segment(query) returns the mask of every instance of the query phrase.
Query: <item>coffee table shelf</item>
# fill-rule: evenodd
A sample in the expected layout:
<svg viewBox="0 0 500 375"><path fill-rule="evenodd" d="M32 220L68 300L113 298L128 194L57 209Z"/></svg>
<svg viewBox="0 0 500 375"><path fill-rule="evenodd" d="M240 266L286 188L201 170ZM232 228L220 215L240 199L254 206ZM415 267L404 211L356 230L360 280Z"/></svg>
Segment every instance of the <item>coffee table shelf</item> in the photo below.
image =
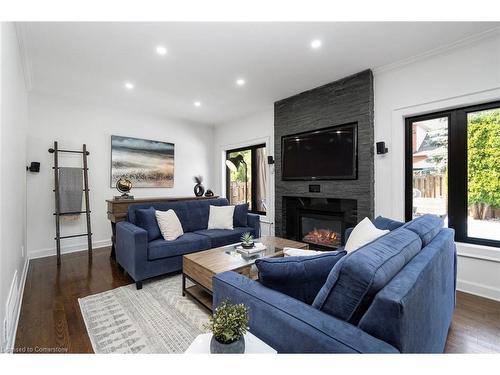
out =
<svg viewBox="0 0 500 375"><path fill-rule="evenodd" d="M272 236L264 236L254 241L263 243L266 247L266 251L260 257L246 258L233 251L235 244L230 245L190 254L183 256L182 291L182 295L188 295L210 311L212 311L212 279L216 274L228 271L234 271L245 275L249 277L254 277L257 275L250 270L256 259L264 257L278 257L283 255L283 248L290 247L304 249L308 249L308 244ZM193 285L187 285L188 279Z"/></svg>

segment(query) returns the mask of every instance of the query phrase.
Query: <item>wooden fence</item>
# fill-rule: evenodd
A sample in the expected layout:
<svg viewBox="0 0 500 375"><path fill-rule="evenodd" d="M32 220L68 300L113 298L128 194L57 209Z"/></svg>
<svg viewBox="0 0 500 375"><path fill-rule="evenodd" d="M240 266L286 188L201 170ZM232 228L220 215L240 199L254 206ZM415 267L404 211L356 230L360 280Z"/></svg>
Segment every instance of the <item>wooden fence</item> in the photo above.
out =
<svg viewBox="0 0 500 375"><path fill-rule="evenodd" d="M231 181L230 186L230 203L233 204L237 204L244 203L245 201L245 183L243 182ZM247 193L248 199L250 202L251 196L251 185L252 184L248 183L248 191Z"/></svg>
<svg viewBox="0 0 500 375"><path fill-rule="evenodd" d="M418 189L421 193L421 198L441 198L446 197L447 193L444 183L445 183L445 175L427 175L423 176L413 176L413 188Z"/></svg>

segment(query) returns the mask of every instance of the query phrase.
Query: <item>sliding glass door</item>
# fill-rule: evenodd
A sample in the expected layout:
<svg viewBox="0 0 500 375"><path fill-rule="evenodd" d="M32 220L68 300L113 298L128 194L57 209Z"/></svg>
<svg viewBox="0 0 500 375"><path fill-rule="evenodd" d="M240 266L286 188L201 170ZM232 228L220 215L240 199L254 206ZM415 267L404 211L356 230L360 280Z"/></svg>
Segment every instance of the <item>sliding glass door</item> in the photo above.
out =
<svg viewBox="0 0 500 375"><path fill-rule="evenodd" d="M462 108L406 119L406 216L407 220L429 213L442 217L446 225L455 229L457 241L481 244L500 247L500 102Z"/></svg>
<svg viewBox="0 0 500 375"><path fill-rule="evenodd" d="M226 151L226 164L227 168L226 175L226 196L231 204L237 204L248 203L250 212L265 215L267 210L267 170L266 168L267 160L265 144L260 144Z"/></svg>

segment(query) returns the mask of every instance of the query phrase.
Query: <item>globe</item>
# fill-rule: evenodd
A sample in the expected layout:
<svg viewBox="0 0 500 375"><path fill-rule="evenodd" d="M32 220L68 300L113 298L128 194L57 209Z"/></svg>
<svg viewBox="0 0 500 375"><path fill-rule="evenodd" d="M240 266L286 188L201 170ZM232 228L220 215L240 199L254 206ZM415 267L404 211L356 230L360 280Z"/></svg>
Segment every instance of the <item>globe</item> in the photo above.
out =
<svg viewBox="0 0 500 375"><path fill-rule="evenodd" d="M123 194L121 195L127 197L128 196L128 192L131 190L132 186L132 185L131 181L127 179L121 178L116 183L116 189Z"/></svg>

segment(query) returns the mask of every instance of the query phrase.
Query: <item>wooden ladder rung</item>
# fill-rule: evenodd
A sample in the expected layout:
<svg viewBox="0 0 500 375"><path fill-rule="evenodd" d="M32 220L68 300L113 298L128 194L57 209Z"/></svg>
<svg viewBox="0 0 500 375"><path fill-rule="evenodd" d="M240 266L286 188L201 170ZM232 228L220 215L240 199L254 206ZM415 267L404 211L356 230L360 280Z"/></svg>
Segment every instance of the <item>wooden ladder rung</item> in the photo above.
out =
<svg viewBox="0 0 500 375"><path fill-rule="evenodd" d="M73 215L87 213L87 211L77 211L73 212L69 212L59 213L60 214L56 213L53 213L53 215L65 216L69 215ZM91 211L88 211L88 213L91 213Z"/></svg>
<svg viewBox="0 0 500 375"><path fill-rule="evenodd" d="M90 192L90 189L84 189L81 191L86 192L84 191ZM53 189L52 192L55 192L55 189Z"/></svg>
<svg viewBox="0 0 500 375"><path fill-rule="evenodd" d="M64 236L60 236L59 239L64 239L68 238L81 237L90 235L87 233L83 233L85 234L80 234ZM57 240L58 238L56 237L53 239ZM92 235L92 233L89 234Z"/></svg>
<svg viewBox="0 0 500 375"><path fill-rule="evenodd" d="M52 169L56 169L67 168L74 168L72 167L52 167ZM84 170L88 170L88 168L78 168Z"/></svg>

